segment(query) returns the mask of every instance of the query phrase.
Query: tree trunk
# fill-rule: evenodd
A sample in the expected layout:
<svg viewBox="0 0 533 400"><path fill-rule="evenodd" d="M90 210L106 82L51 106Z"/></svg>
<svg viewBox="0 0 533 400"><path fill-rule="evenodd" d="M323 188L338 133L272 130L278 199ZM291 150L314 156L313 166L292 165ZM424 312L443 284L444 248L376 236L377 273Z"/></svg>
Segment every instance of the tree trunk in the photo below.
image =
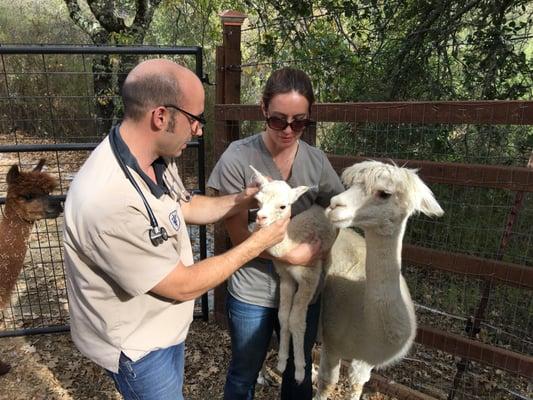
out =
<svg viewBox="0 0 533 400"><path fill-rule="evenodd" d="M126 26L124 19L116 15L114 1L105 1L86 0L93 16L88 16L84 13L79 5L79 0L64 0L68 8L71 19L85 32L90 36L94 44L99 45L128 44L142 45L146 33L151 23L154 12L162 0L136 0L136 12L132 26ZM111 55L95 55L92 62L93 83L96 119L96 134L100 137L106 135L117 118L121 108L117 102L119 91L126 77L127 73L138 61L138 56L128 55L118 57Z"/></svg>
<svg viewBox="0 0 533 400"><path fill-rule="evenodd" d="M93 83L95 103L96 121L96 136L103 137L109 132L114 120L115 112L115 99L116 91L113 84L113 68L110 55L99 55L94 58L92 63Z"/></svg>

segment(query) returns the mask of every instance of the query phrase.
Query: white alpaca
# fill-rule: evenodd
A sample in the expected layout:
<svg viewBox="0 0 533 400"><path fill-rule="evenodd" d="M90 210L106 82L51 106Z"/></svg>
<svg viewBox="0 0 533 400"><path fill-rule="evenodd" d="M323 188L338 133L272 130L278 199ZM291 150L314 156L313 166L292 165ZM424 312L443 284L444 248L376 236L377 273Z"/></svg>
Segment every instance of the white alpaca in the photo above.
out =
<svg viewBox="0 0 533 400"><path fill-rule="evenodd" d="M291 334L293 339L295 374L295 380L299 383L303 381L305 374L304 340L306 324L307 307L314 296L320 281L323 260L318 259L313 266L298 266L284 263L275 259L274 264L276 270L280 277L280 299L278 315L280 326L280 342L278 356L278 368L282 373L285 369L289 351L289 346ZM316 235L321 241L321 250L326 251L330 249L335 239L337 230L328 220L322 207L315 205L294 217L289 224L285 237L281 242L267 250L273 257L281 257L298 245L308 240L311 236ZM292 188L284 181L270 181L254 168L250 167L254 170L261 189L256 195L260 208L257 214L256 223L258 227L266 226L291 213L291 205L304 193L309 189L306 185Z"/></svg>
<svg viewBox="0 0 533 400"><path fill-rule="evenodd" d="M416 321L414 308L407 285L401 273L401 261L402 241L407 221L414 212L419 211L429 216L439 216L444 213L430 190L417 175L415 171L375 161L367 161L350 166L342 175L343 182L349 189L334 197L325 213L331 222L339 228L355 226L364 230L365 238L350 230L342 229L331 251L332 263L328 272L322 298L322 346L317 399L326 400L338 381L341 358L350 361L349 376L351 387L350 399L359 400L364 384L369 380L372 368L386 366L398 360L408 352L416 335Z"/></svg>

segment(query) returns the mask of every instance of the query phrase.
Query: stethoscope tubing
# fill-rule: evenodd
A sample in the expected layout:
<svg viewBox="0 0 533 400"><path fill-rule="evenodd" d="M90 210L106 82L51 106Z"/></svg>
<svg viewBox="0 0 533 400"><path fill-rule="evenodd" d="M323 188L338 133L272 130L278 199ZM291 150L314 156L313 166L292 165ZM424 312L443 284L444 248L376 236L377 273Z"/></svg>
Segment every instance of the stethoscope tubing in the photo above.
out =
<svg viewBox="0 0 533 400"><path fill-rule="evenodd" d="M153 245L157 246L169 238L164 227L160 227L154 213L142 191L128 169L118 151L116 140L116 135L118 135L118 127L114 126L109 136L110 144L113 152L118 163L126 177L137 192L141 198L148 214L150 222L151 228L149 232L149 237Z"/></svg>

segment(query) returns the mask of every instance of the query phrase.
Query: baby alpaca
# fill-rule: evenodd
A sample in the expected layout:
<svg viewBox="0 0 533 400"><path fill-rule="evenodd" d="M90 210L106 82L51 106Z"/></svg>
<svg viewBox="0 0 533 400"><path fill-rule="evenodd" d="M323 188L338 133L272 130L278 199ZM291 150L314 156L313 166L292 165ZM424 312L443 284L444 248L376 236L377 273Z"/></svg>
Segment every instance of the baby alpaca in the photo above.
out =
<svg viewBox="0 0 533 400"><path fill-rule="evenodd" d="M401 273L401 260L402 242L408 218L415 212L421 212L429 216L440 216L444 213L430 190L412 170L374 161L366 161L347 168L342 175L343 182L348 188L345 192L333 197L326 213L331 222L339 228L354 226L360 227L365 233L364 239L352 230L342 229L331 251L331 257L335 260L328 272L322 298L322 344L317 399L326 400L338 380L341 359L350 360L349 376L352 392L349 399L359 400L364 385L370 378L371 368L387 366L403 357L411 347L416 334L416 321L414 308L407 285Z"/></svg>
<svg viewBox="0 0 533 400"><path fill-rule="evenodd" d="M304 340L306 325L307 308L314 296L320 281L323 261L319 258L313 266L297 266L285 263L278 260L273 261L275 268L280 277L280 301L278 315L280 326L280 343L278 355L278 368L282 373L285 369L289 352L289 346L291 334L293 339L295 374L295 380L300 383L304 380L305 372ZM295 216L289 224L285 238L279 243L267 250L273 257L281 257L298 245L308 240L315 234L321 241L321 249L328 252L336 238L336 230L326 217L322 207L315 205L309 209ZM260 190L256 195L260 208L257 214L257 227L264 227L279 219L291 214L291 205L304 193L310 188L306 186L292 188L284 181L270 181L252 167L260 185Z"/></svg>
<svg viewBox="0 0 533 400"><path fill-rule="evenodd" d="M37 220L45 218L55 218L63 211L59 202L51 200L49 196L56 186L56 180L48 174L40 171L46 161L42 158L32 172L20 172L17 165L13 165L9 170L6 177L7 187L6 203L4 209L4 217L0 224L0 309L4 308L10 300L10 296L22 268L33 223ZM11 367L0 360L0 375L7 373Z"/></svg>

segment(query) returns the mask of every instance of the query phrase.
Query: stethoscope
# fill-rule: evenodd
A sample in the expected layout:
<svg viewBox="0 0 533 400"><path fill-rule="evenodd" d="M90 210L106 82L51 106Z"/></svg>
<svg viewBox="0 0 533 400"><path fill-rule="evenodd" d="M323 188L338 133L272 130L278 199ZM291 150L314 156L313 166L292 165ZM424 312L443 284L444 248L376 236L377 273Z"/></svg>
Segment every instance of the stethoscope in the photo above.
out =
<svg viewBox="0 0 533 400"><path fill-rule="evenodd" d="M119 153L116 141L116 137L119 133L118 130L118 126L114 126L109 134L109 138L112 150L121 168L126 176L141 198L148 214L151 227L149 231L149 237L152 244L156 247L168 239L168 234L165 228L160 226L146 198L135 180L128 169ZM179 198L186 202L190 202L190 195L183 196L178 194Z"/></svg>

